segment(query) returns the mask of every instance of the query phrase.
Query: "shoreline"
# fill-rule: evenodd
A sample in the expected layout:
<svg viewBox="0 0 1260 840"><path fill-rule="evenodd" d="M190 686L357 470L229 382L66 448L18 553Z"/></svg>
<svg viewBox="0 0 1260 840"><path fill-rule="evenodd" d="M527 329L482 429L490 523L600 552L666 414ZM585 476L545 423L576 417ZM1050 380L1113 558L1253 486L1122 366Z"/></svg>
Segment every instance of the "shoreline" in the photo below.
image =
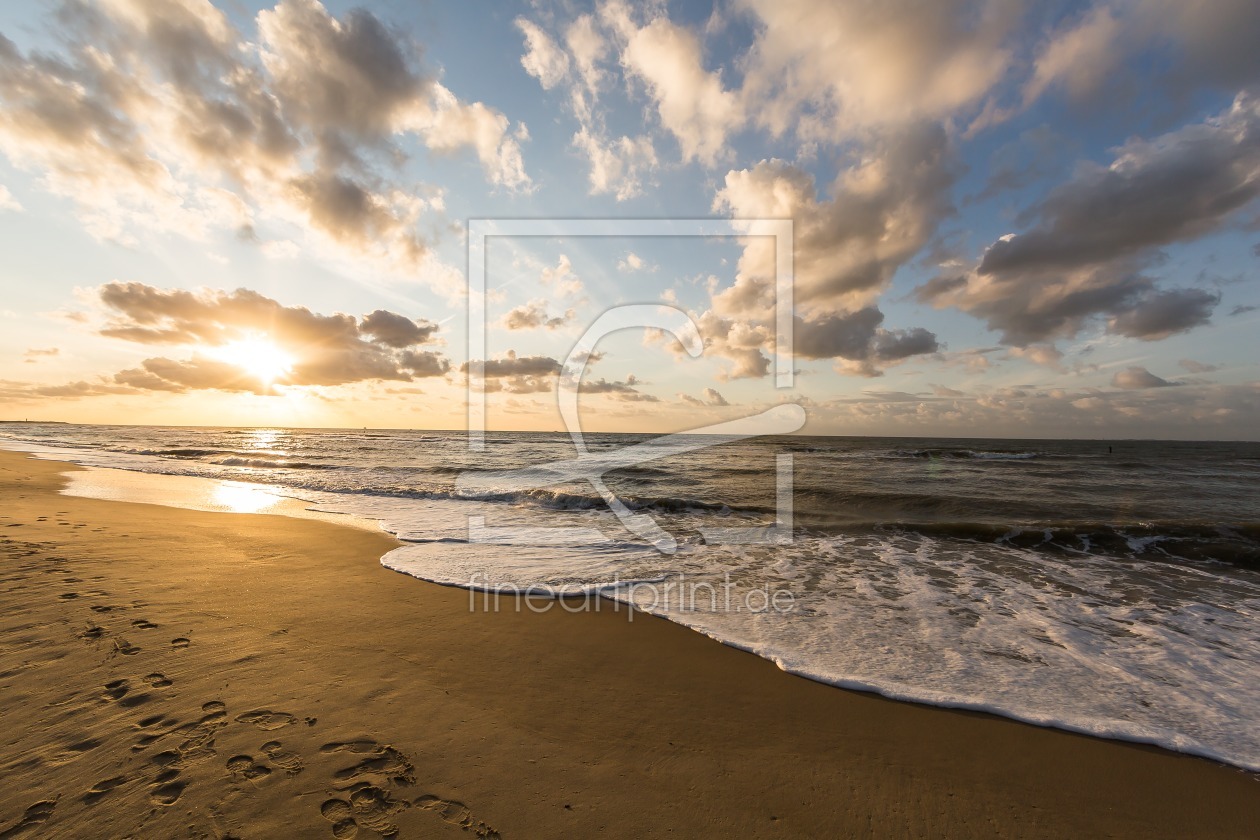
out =
<svg viewBox="0 0 1260 840"><path fill-rule="evenodd" d="M400 541L378 560L386 568L425 583L467 591L530 599L556 597L557 591L544 584L523 589L508 589L495 585L480 586L437 577L407 556L391 561L389 556L399 549L416 549L423 546L397 535L384 521L337 509L338 501L303 498L299 489L242 479L154 472L127 466L82 465L70 476L69 494L127 502L154 503L182 509L255 513L319 520L385 534ZM969 711L1094 738L1148 746L1219 763L1260 776L1260 764L1223 753L1172 729L1152 734L1131 729L1124 720L1084 721L1001 705L989 700L942 695L913 685L867 681L850 676L835 677L786 660L794 654L716 633L704 625L687 620L688 613L654 612L635 607L637 613L659 617L738 650L758 656L790 674L842 690L868 693L891 700L936 708ZM605 601L611 613L631 609L631 601L617 596L637 586L660 584L666 577L605 583L589 583L564 593L569 600L593 599L595 612ZM63 462L70 453L12 448L44 460Z"/></svg>
<svg viewBox="0 0 1260 840"><path fill-rule="evenodd" d="M394 540L339 524L261 514L230 514L57 495L69 464L0 451L5 600L0 705L10 725L0 757L8 788L0 801L0 832L15 828L80 834L183 833L194 824L202 836L328 836L352 819L361 838L394 824L402 837L432 834L619 836L835 836L1012 835L1239 836L1260 821L1259 781L1244 771L1156 748L1048 729L989 714L925 706L847 690L786 673L768 660L642 612L630 623L611 611L469 613L468 591L409 579L377 562Z"/></svg>

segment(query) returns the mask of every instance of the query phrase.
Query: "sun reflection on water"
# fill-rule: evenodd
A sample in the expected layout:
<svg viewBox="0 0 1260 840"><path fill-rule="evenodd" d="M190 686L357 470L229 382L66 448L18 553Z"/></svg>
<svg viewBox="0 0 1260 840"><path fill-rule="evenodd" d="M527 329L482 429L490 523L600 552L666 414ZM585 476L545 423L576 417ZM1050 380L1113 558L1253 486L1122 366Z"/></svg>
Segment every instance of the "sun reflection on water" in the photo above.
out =
<svg viewBox="0 0 1260 840"><path fill-rule="evenodd" d="M276 506L282 499L267 490L235 482L219 482L211 493L211 503L215 509L236 513L259 513Z"/></svg>

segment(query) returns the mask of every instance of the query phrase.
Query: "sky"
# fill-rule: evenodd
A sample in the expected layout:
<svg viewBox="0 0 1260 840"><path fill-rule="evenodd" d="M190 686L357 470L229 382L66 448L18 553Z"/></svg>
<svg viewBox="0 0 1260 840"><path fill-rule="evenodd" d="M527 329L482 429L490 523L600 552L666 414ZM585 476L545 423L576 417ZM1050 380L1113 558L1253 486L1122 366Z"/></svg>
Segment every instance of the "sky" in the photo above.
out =
<svg viewBox="0 0 1260 840"><path fill-rule="evenodd" d="M1260 199L1260 5L1251 0L1108 0L1104 2L735 0L713 3L546 2L510 4L208 0L76 0L0 4L0 419L149 424L464 429L470 387L494 430L562 430L556 390L572 378L566 362L600 314L628 304L654 304L694 324L703 347L697 356L661 329L622 329L584 353L579 405L583 430L657 433L701 428L795 402L806 410L808 434L998 437L1260 439ZM544 236L493 235L485 240L485 348L468 352L468 220L472 220L556 220ZM570 235L562 220L721 220L741 235L682 236ZM776 246L763 221L791 219L792 342L776 333ZM775 377L776 364L794 373L790 387Z"/></svg>

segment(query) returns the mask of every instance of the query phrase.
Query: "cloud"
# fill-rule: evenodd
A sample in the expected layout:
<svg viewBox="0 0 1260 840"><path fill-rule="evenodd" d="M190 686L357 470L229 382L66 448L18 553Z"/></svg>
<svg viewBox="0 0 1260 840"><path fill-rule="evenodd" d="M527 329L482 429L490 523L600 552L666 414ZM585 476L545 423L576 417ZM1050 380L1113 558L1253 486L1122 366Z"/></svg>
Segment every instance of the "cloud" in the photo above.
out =
<svg viewBox="0 0 1260 840"><path fill-rule="evenodd" d="M845 367L844 371L867 376L878 376L881 372L878 366L899 362L912 356L934 353L940 349L936 336L923 328L890 331L879 327L885 317L878 309L871 307L842 315L830 315L814 320L795 318L793 350L798 358L813 359L840 359L855 364Z"/></svg>
<svg viewBox="0 0 1260 840"><path fill-rule="evenodd" d="M171 233L203 240L215 230L255 230L260 223L297 224L313 239L351 258L369 257L405 274L438 283L447 279L417 228L425 214L441 211L431 186L406 182L399 174L411 138L438 155L471 148L490 183L512 189L528 189L517 140L506 117L482 104L462 102L418 61L418 48L409 40L361 8L336 19L316 0L284 0L257 14L257 38L245 37L220 10L205 2L117 0L99 4L67 3L58 19L63 45L57 53L24 52L0 35L0 150L17 165L40 174L44 187L75 202L86 229L94 236L133 245L151 233Z"/></svg>
<svg viewBox="0 0 1260 840"><path fill-rule="evenodd" d="M1065 28L1051 37L1035 60L1033 76L1025 85L1023 95L1026 103L1032 102L1052 87L1063 87L1071 97L1080 98L1093 92L1102 80L1108 77L1124 58L1118 44L1123 34L1123 28L1112 9L1104 5L1093 7L1077 24Z"/></svg>
<svg viewBox="0 0 1260 840"><path fill-rule="evenodd" d="M835 143L879 129L894 128L922 120L938 121L977 104L1012 69L1012 51L1005 41L1018 20L1018 4L964 0L941 0L927 4L901 1L885 3L845 2L820 5L809 0L744 0L754 17L755 40L744 60L748 67L741 94L750 115L776 137L791 130L807 140Z"/></svg>
<svg viewBox="0 0 1260 840"><path fill-rule="evenodd" d="M1227 111L1202 123L1187 126L1152 140L1132 140L1119 148L1110 166L1083 165L1073 179L1055 190L1022 217L1038 222L1032 231L999 239L986 252L977 271L982 275L1004 275L1045 269L1068 270L1123 258L1149 248L1202 236L1260 194L1260 100L1242 93Z"/></svg>
<svg viewBox="0 0 1260 840"><path fill-rule="evenodd" d="M179 361L162 357L145 359L139 368L120 371L113 378L117 384L145 390L181 392L191 390L215 390L248 392L263 394L272 392L269 383L233 364L195 354L190 361Z"/></svg>
<svg viewBox="0 0 1260 840"><path fill-rule="evenodd" d="M56 357L60 355L60 349L55 347L46 349L34 348L28 349L23 355L24 359L26 363L36 363L39 359Z"/></svg>
<svg viewBox="0 0 1260 840"><path fill-rule="evenodd" d="M678 140L684 162L695 159L709 166L728 154L727 137L744 121L739 96L723 86L720 73L704 70L700 41L691 31L671 22L667 17L658 17L646 25L630 32L621 57L623 65L629 73L646 84L655 103L661 124Z"/></svg>
<svg viewBox="0 0 1260 840"><path fill-rule="evenodd" d="M1188 372L1195 374L1202 374L1214 372L1220 369L1220 365L1208 364L1189 359L1183 359L1179 361L1179 365Z"/></svg>
<svg viewBox="0 0 1260 840"><path fill-rule="evenodd" d="M1156 341L1207 323L1220 295L1193 288L1159 289L1147 270L1158 258L1158 247L1196 238L1222 226L1260 194L1260 101L1241 93L1230 108L1214 117L1149 140L1131 140L1117 150L1110 166L1083 165L1073 177L1020 217L1034 224L1025 233L1005 235L990 245L973 272L938 277L915 290L918 300L940 307L953 306L981 318L1002 334L1003 343L1022 346L1077 334L1096 318L1105 317L1112 334Z"/></svg>
<svg viewBox="0 0 1260 840"><path fill-rule="evenodd" d="M1220 294L1212 294L1200 289L1187 288L1153 293L1144 297L1135 305L1111 319L1109 323L1110 332L1149 341L1159 340L1209 322L1213 310L1220 300Z"/></svg>
<svg viewBox="0 0 1260 840"><path fill-rule="evenodd" d="M429 342L440 327L436 324L426 321L416 321L410 318L384 310L377 310L363 317L358 329L361 334L389 347L402 349Z"/></svg>
<svg viewBox="0 0 1260 840"><path fill-rule="evenodd" d="M1210 15L1177 0L1146 0L1137 3L1115 0L1095 5L1079 18L1061 27L1042 46L1035 61L1033 77L1023 87L1026 104L1050 89L1062 89L1074 100L1093 98L1120 85L1132 83L1135 67L1174 99L1204 87L1235 89L1260 79L1260 61L1253 47L1260 35L1260 9L1245 0L1225 0L1214 4Z"/></svg>
<svg viewBox="0 0 1260 840"><path fill-rule="evenodd" d="M686 404L696 407L728 407L730 404L722 394L715 389L707 386L702 392L701 396L697 397L684 393L678 393L679 400Z"/></svg>
<svg viewBox="0 0 1260 840"><path fill-rule="evenodd" d="M544 89L551 90L564 79L569 69L569 59L567 54L553 41L549 35L534 23L524 18L517 18L515 24L525 37L527 50L520 60L522 67L532 76L536 78Z"/></svg>
<svg viewBox="0 0 1260 840"><path fill-rule="evenodd" d="M714 209L727 212L735 219L792 219L794 223L794 285L797 304L815 312L837 307L854 310L868 304L886 288L896 270L928 242L940 220L952 211L948 193L957 173L947 137L940 125L918 124L880 142L862 161L842 171L831 186L829 199L820 200L812 177L801 168L778 160L765 160L750 169L730 171L715 198ZM775 274L774 240L761 235L747 240L740 259L735 286L715 296L715 305L725 315L766 315Z"/></svg>
<svg viewBox="0 0 1260 840"><path fill-rule="evenodd" d="M1165 387L1175 384L1150 373L1147 369L1139 366L1132 366L1122 371L1118 371L1114 376L1111 383L1114 387L1131 390Z"/></svg>
<svg viewBox="0 0 1260 840"><path fill-rule="evenodd" d="M1228 313L1232 316L1236 316L1246 314L1255 311L1260 308L1253 305L1237 305Z"/></svg>
<svg viewBox="0 0 1260 840"><path fill-rule="evenodd" d="M642 392L636 386L642 383L632 374L624 381L611 381L603 378L596 380L587 380L579 383L579 394L596 395L600 394L612 396L619 400L629 402L660 402L659 398L653 395Z"/></svg>
<svg viewBox="0 0 1260 840"><path fill-rule="evenodd" d="M560 362L550 357L540 355L530 356L519 356L510 349L505 357L483 361L482 385L486 392L504 391L517 394L538 393L554 390L562 367ZM470 364L465 363L460 366L460 372L466 375Z"/></svg>
<svg viewBox="0 0 1260 840"><path fill-rule="evenodd" d="M0 185L0 210L16 212L21 212L25 209L22 206L4 185Z"/></svg>
<svg viewBox="0 0 1260 840"><path fill-rule="evenodd" d="M643 135L634 137L622 136L612 140L597 129L584 126L572 138L573 146L586 155L590 163L589 178L590 193L594 195L612 193L617 201L624 201L641 195L649 176L657 169L658 163L655 147L650 137Z"/></svg>
<svg viewBox="0 0 1260 840"><path fill-rule="evenodd" d="M269 383L260 383L238 364L214 358L215 351L239 342L266 341L293 358L289 371L276 379L276 384L332 386L371 380L411 381L416 378L445 375L451 366L439 353L414 349L433 340L439 327L429 321L415 320L384 310L373 311L361 320L345 314L322 315L301 307L287 307L252 290L165 290L138 283L109 283L97 291L110 319L100 334L146 345L189 345L199 349L189 362L158 358L145 360L139 368L121 372L116 381L139 389L170 390L208 388L269 392Z"/></svg>
<svg viewBox="0 0 1260 840"><path fill-rule="evenodd" d="M954 389L941 385L932 385L932 389L935 396L947 398L962 397L966 396L965 392L960 390Z"/></svg>
<svg viewBox="0 0 1260 840"><path fill-rule="evenodd" d="M540 282L545 286L553 287L559 295L577 295L583 291L583 285L580 279L573 271L571 261L567 255L561 254L555 267L545 267L540 274Z"/></svg>
<svg viewBox="0 0 1260 840"><path fill-rule="evenodd" d="M649 263L634 252L628 252L624 258L618 260L617 267L619 271L626 273L630 273L642 271L649 271L653 272L658 270L659 266Z"/></svg>
<svg viewBox="0 0 1260 840"><path fill-rule="evenodd" d="M563 326L573 319L575 312L572 308L561 315L551 317L546 310L546 302L542 300L535 300L517 307L508 312L504 317L502 323L509 330L523 330L543 328L553 330Z"/></svg>

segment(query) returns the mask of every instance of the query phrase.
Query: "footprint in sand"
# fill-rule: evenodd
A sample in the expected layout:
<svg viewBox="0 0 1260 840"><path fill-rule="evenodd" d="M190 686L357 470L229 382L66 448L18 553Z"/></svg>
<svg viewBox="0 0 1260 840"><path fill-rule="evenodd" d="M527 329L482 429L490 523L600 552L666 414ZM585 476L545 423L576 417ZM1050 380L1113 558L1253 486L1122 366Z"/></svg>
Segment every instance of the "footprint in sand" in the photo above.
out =
<svg viewBox="0 0 1260 840"><path fill-rule="evenodd" d="M177 780L155 786L150 790L150 801L157 805L167 806L172 805L179 799L186 787L186 782Z"/></svg>
<svg viewBox="0 0 1260 840"><path fill-rule="evenodd" d="M116 655L131 656L142 652L140 647L133 645L124 638L119 637L114 639L111 655Z"/></svg>
<svg viewBox="0 0 1260 840"><path fill-rule="evenodd" d="M255 762L252 756L246 755L236 755L227 760L226 767L230 775L234 780L243 781L253 781L270 776L272 771L267 767Z"/></svg>
<svg viewBox="0 0 1260 840"><path fill-rule="evenodd" d="M0 832L0 840L19 837L36 830L51 817L59 797L54 799L41 801L34 804L27 808L23 816L15 824Z"/></svg>
<svg viewBox="0 0 1260 840"><path fill-rule="evenodd" d="M125 679L118 679L105 684L102 699L109 701L117 701L127 694L129 690L129 680Z"/></svg>
<svg viewBox="0 0 1260 840"><path fill-rule="evenodd" d="M327 743L320 748L323 753L345 752L366 756L357 763L334 773L334 779L344 782L349 781L357 781L364 777L374 776L385 782L396 785L407 786L415 783L414 766L405 754L391 746L382 745L372 740L359 740L357 741Z"/></svg>
<svg viewBox="0 0 1260 840"><path fill-rule="evenodd" d="M156 629L160 626L145 619L138 619L131 622L134 628L142 630Z"/></svg>
<svg viewBox="0 0 1260 840"><path fill-rule="evenodd" d="M147 675L142 679L150 686L156 688L165 688L173 685L173 681L168 678L163 674L159 672L155 672Z"/></svg>
<svg viewBox="0 0 1260 840"><path fill-rule="evenodd" d="M97 625L90 625L77 635L86 641L98 641L105 635L105 629Z"/></svg>
<svg viewBox="0 0 1260 840"><path fill-rule="evenodd" d="M178 649L187 648L190 644L190 639L183 637L179 637L171 640L171 647Z"/></svg>
<svg viewBox="0 0 1260 840"><path fill-rule="evenodd" d="M484 822L475 818L467 806L459 802L426 795L411 801L394 799L387 790L363 782L351 788L348 798L331 798L321 804L321 815L333 824L331 833L339 840L356 837L360 826L387 837L397 836L400 828L395 822L399 815L412 807L432 812L446 823L457 826L484 840L500 840L500 834Z"/></svg>
<svg viewBox="0 0 1260 840"><path fill-rule="evenodd" d="M296 717L286 712L278 712L265 709L260 709L247 712L237 716L235 721L252 724L257 728L264 731L276 730L296 723Z"/></svg>
<svg viewBox="0 0 1260 840"><path fill-rule="evenodd" d="M131 777L123 776L118 776L99 781L80 799L85 805L93 805L111 791L131 781Z"/></svg>
<svg viewBox="0 0 1260 840"><path fill-rule="evenodd" d="M500 834L484 822L476 819L467 806L460 802L442 799L434 796L421 796L414 801L415 805L423 809L433 811L444 821L450 824L459 826L465 830L473 832L477 837L489 840L499 840Z"/></svg>
<svg viewBox="0 0 1260 840"><path fill-rule="evenodd" d="M260 749L270 762L290 776L296 775L304 770L304 765L300 757L295 753L284 749L280 741L270 741L263 744Z"/></svg>

